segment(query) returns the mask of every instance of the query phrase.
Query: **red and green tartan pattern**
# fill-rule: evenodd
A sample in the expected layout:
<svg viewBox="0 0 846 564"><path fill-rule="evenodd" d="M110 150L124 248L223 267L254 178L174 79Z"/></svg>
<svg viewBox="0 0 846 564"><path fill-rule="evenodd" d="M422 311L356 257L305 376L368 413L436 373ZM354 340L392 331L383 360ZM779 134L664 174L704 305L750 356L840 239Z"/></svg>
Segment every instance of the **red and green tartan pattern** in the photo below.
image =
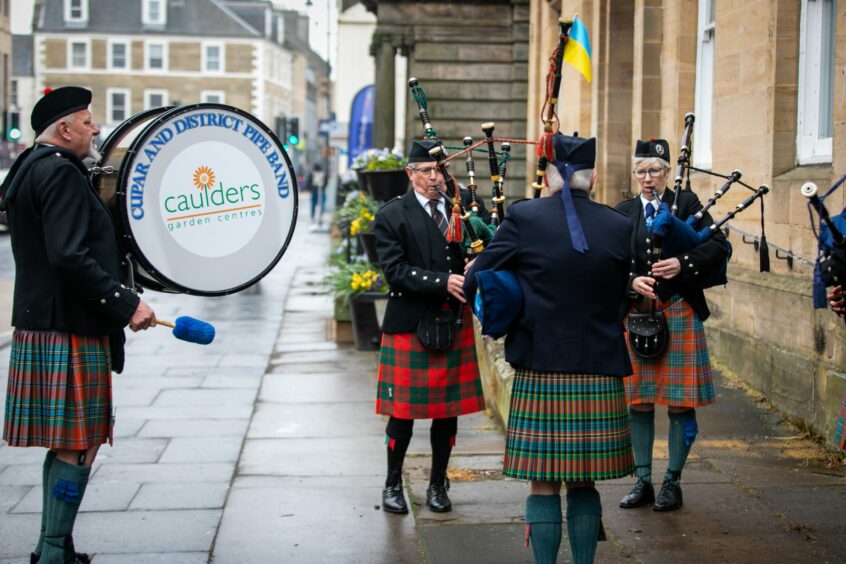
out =
<svg viewBox="0 0 846 564"><path fill-rule="evenodd" d="M842 397L839 416L836 422L835 429L835 444L842 450L846 451L846 391Z"/></svg>
<svg viewBox="0 0 846 564"><path fill-rule="evenodd" d="M21 447L35 446L58 449L81 450L111 441L112 426L111 409L111 375L108 337L80 336L61 332L16 330L13 335L5 410L3 438L10 446Z"/></svg>
<svg viewBox="0 0 846 564"><path fill-rule="evenodd" d="M452 349L445 351L430 351L422 347L415 333L383 334L379 360L376 406L376 413L407 419L447 418L485 410L485 404L476 355L475 337L469 308L464 308L463 328L456 336Z"/></svg>
<svg viewBox="0 0 846 564"><path fill-rule="evenodd" d="M623 382L621 378L607 376L541 372L517 369L513 384L506 440L504 475L519 479L549 481L581 481L614 479L630 475L634 468Z"/></svg>
<svg viewBox="0 0 846 564"><path fill-rule="evenodd" d="M669 331L669 342L663 356L651 359L643 359L636 354L627 343L634 373L625 379L628 404L655 404L680 407L698 407L716 402L708 349L703 324L688 303L676 294L667 302L658 301L657 308L664 311ZM644 301L632 310L646 311L650 302Z"/></svg>

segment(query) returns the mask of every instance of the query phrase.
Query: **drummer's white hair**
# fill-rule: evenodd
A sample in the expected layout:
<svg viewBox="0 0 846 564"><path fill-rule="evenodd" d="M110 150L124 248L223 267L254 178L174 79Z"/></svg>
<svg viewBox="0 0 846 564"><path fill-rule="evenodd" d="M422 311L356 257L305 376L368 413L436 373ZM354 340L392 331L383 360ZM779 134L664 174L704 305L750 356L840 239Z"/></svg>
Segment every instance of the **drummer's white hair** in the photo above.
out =
<svg viewBox="0 0 846 564"><path fill-rule="evenodd" d="M570 178L569 185L571 190L576 190L589 191L591 188L591 181L594 169L584 169L573 172ZM548 164L546 171L549 196L558 193L563 187L563 179L558 170L553 164Z"/></svg>
<svg viewBox="0 0 846 564"><path fill-rule="evenodd" d="M77 118L76 112L58 119L46 127L43 132L36 137L35 141L39 143L47 141L55 136L57 133L58 124L62 122L66 122L70 124L74 123Z"/></svg>

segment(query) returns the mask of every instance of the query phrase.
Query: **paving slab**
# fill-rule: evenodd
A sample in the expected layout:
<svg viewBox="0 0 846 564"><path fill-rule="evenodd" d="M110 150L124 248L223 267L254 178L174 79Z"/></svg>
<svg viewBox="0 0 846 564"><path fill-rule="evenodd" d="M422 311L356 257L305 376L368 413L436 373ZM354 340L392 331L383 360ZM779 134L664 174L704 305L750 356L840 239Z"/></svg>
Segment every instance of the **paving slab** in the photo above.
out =
<svg viewBox="0 0 846 564"><path fill-rule="evenodd" d="M92 480L86 489L86 494L80 506L80 512L103 511L123 511L127 509L140 488L140 484L129 482L113 480ZM40 513L42 506L42 490L41 486L35 486L28 493L13 509L13 513Z"/></svg>
<svg viewBox="0 0 846 564"><path fill-rule="evenodd" d="M235 437L242 438L245 434L250 421L247 417L243 419L225 419L221 420L213 419L182 419L177 421L169 420L146 420L137 433L139 437L160 437L169 438L184 437L188 438L213 437Z"/></svg>
<svg viewBox="0 0 846 564"><path fill-rule="evenodd" d="M370 402L370 413L375 419L376 378L373 372L368 371L356 373L273 373L264 378L259 394L259 402L286 403L308 403L313 401L328 402Z"/></svg>
<svg viewBox="0 0 846 564"><path fill-rule="evenodd" d="M40 497L41 488L36 486L4 486L0 486L0 514L4 514L10 511L19 504L24 497L33 489L38 490Z"/></svg>
<svg viewBox="0 0 846 564"><path fill-rule="evenodd" d="M235 463L238 459L243 440L239 435L234 437L204 437L200 438L188 437L172 438L160 458L161 463L183 463L228 462Z"/></svg>
<svg viewBox="0 0 846 564"><path fill-rule="evenodd" d="M377 444L380 436L384 436L384 426L378 417L371 413L373 402L366 402L284 404L258 403L247 435L249 439L270 438L289 438L372 437Z"/></svg>
<svg viewBox="0 0 846 564"><path fill-rule="evenodd" d="M246 439L239 463L238 475L325 476L338 476L385 475L385 459L384 442L376 437L361 437L290 439Z"/></svg>
<svg viewBox="0 0 846 564"><path fill-rule="evenodd" d="M153 463L158 461L168 444L168 440L159 438L127 438L114 442L113 446L105 444L100 447L95 459L94 466L116 463Z"/></svg>
<svg viewBox="0 0 846 564"><path fill-rule="evenodd" d="M241 488L237 479L229 496L215 547L214 563L267 562L306 563L419 563L423 561L418 550L412 517L387 514L381 511L371 489L355 488L326 488L309 486L310 479L305 479L297 489L265 488L257 487ZM344 483L345 477L337 482Z"/></svg>
<svg viewBox="0 0 846 564"><path fill-rule="evenodd" d="M193 509L217 509L223 507L226 495L229 490L229 482L189 484L181 483L149 483L142 485L131 503L130 508L134 510Z"/></svg>
<svg viewBox="0 0 846 564"><path fill-rule="evenodd" d="M162 391L154 403L154 407L195 406L251 406L255 399L256 393L255 389L227 389L223 390L209 389L196 389L190 390L173 389Z"/></svg>
<svg viewBox="0 0 846 564"><path fill-rule="evenodd" d="M140 483L182 482L187 483L222 482L230 480L234 469L234 464L215 462L213 463L185 463L163 464L105 464L96 469L94 476L97 480L122 480Z"/></svg>

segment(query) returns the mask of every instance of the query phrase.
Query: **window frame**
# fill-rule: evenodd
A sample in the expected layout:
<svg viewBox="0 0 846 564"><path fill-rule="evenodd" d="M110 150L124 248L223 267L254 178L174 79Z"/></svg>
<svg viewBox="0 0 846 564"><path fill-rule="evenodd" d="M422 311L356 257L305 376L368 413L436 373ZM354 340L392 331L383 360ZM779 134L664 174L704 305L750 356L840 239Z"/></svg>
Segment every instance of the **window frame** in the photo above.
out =
<svg viewBox="0 0 846 564"><path fill-rule="evenodd" d="M205 41L201 43L201 70L203 73L214 74L223 74L225 71L225 45L223 42L215 41ZM207 50L211 47L217 47L219 51L218 59L219 67L218 69L214 70L208 68L208 64L209 60Z"/></svg>
<svg viewBox="0 0 846 564"><path fill-rule="evenodd" d="M206 103L215 103L226 104L226 95L225 91L221 90L202 90L200 93L200 98L201 102ZM207 99L211 96L216 96L220 99L213 102L211 102Z"/></svg>
<svg viewBox="0 0 846 564"><path fill-rule="evenodd" d="M106 120L109 125L118 125L127 119L132 115L131 106L131 89L125 88L109 87L106 92ZM123 94L125 97L125 117L120 120L114 120L114 109L113 96L116 94Z"/></svg>
<svg viewBox="0 0 846 564"><path fill-rule="evenodd" d="M164 107L169 105L169 94L168 90L164 89L144 89L144 110L150 109L156 107ZM150 97L154 95L162 95L162 102L161 106L155 106L151 104Z"/></svg>
<svg viewBox="0 0 846 564"><path fill-rule="evenodd" d="M109 38L107 42L107 69L111 71L117 71L130 72L132 68L131 53L132 51L131 46L131 42L127 40L115 39ZM125 67L117 67L113 65L113 46L122 44L125 48Z"/></svg>
<svg viewBox="0 0 846 564"><path fill-rule="evenodd" d="M73 4L75 0L64 0L64 21L67 22L83 23L88 21L88 0L79 0L80 17L72 17Z"/></svg>
<svg viewBox="0 0 846 564"><path fill-rule="evenodd" d="M91 40L88 38L74 38L67 40L67 69L72 70L87 71L91 70ZM74 66L74 45L83 45L85 48L85 63L81 66Z"/></svg>
<svg viewBox="0 0 846 564"><path fill-rule="evenodd" d="M809 33L809 29L816 31L822 29L824 0L802 0L801 5L798 67L796 161L798 165L809 165L831 163L833 156L834 81L836 72L833 59L836 54L837 41L835 21L832 21L831 35L832 61L827 85L832 89L831 100L832 137L820 137L821 88L823 84L823 44L822 33ZM832 0L832 14L837 14L837 0ZM814 2L816 8L810 13L810 2Z"/></svg>
<svg viewBox="0 0 846 564"><path fill-rule="evenodd" d="M145 25L166 25L167 21L167 0L142 0L142 23ZM160 13L160 17L157 19L152 19L150 12L151 5L155 3L159 5Z"/></svg>
<svg viewBox="0 0 846 564"><path fill-rule="evenodd" d="M713 131L714 73L716 46L716 17L715 0L701 0L698 4L697 31L697 48L695 70L694 112L696 116L696 125L693 132L693 164L699 168L708 169L712 168ZM707 56L709 61L702 60ZM706 51L706 44L710 44Z"/></svg>
<svg viewBox="0 0 846 564"><path fill-rule="evenodd" d="M168 72L168 66L169 47L168 42L160 40L146 40L144 43L144 71ZM150 66L150 48L155 45L162 45L162 68L155 68Z"/></svg>

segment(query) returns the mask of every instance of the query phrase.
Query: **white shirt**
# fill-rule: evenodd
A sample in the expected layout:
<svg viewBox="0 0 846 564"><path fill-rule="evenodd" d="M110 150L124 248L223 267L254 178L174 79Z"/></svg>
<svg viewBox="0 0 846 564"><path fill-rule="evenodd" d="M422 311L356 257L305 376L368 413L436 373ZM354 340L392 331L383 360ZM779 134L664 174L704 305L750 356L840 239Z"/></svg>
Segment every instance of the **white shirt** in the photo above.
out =
<svg viewBox="0 0 846 564"><path fill-rule="evenodd" d="M418 201L424 209L427 214L431 217L431 208L429 204L431 200L423 196L416 191L413 191ZM443 198L438 199L438 210L440 211L444 218L447 218L446 206Z"/></svg>

